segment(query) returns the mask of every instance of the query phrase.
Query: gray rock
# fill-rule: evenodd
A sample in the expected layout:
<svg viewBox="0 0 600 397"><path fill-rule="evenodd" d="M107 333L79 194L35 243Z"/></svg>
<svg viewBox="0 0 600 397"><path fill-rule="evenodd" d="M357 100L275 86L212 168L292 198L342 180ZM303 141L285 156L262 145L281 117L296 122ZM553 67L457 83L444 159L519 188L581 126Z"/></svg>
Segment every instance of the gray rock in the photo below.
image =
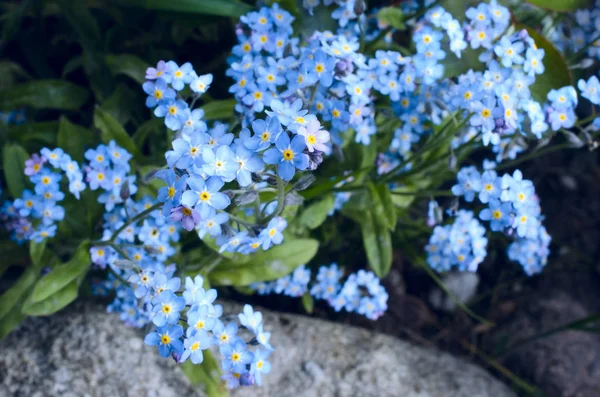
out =
<svg viewBox="0 0 600 397"><path fill-rule="evenodd" d="M594 333L570 330L558 332L550 336L540 338L510 350L503 360L506 365L539 386L548 397L598 397L600 393L600 336ZM600 307L600 292L597 279L587 274L570 274L544 275L535 291L525 295L518 303L520 309L512 319L501 329L495 331L496 343L501 342L508 346L593 315L597 314Z"/></svg>
<svg viewBox="0 0 600 397"><path fill-rule="evenodd" d="M327 396L479 397L512 397L516 395L485 371L466 361L435 350L419 347L384 335L374 334L368 331L300 316L271 313L263 310L266 328L272 332L272 344L278 349L271 356L273 371L265 378L263 387L243 388L234 392L232 396L245 397ZM30 319L0 344L0 396L30 397L45 396L191 396L196 395L180 371L172 368L171 360L160 358L152 348L144 347L141 333L123 326L117 316L106 314L101 306L90 304L79 304L52 318ZM239 312L241 307L227 304L225 310Z"/></svg>
<svg viewBox="0 0 600 397"><path fill-rule="evenodd" d="M163 359L143 343L143 336L136 330L124 326L118 316L108 314L102 306L91 304L76 304L51 317L28 319L16 330L0 342L0 397L51 397L55 396L70 397L141 397L173 397L195 395L184 374L174 368L176 364L171 360Z"/></svg>

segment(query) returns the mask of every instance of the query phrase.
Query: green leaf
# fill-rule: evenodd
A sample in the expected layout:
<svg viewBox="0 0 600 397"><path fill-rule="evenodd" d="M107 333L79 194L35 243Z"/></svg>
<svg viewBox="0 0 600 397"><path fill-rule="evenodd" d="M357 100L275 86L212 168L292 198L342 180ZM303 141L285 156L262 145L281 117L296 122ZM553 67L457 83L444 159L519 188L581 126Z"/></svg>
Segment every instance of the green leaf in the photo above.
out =
<svg viewBox="0 0 600 397"><path fill-rule="evenodd" d="M38 267L31 266L24 271L24 272L15 283L15 284L0 296L0 324L4 322L4 317L15 307L21 302L23 297L29 290L40 276Z"/></svg>
<svg viewBox="0 0 600 397"><path fill-rule="evenodd" d="M24 175L25 162L29 157L28 153L20 145L8 143L10 144L5 144L3 151L3 161L4 175L8 190L14 199L21 197L23 190L29 185L29 181L25 174Z"/></svg>
<svg viewBox="0 0 600 397"><path fill-rule="evenodd" d="M5 315L1 318L0 325L0 340L6 336L24 320L26 316L22 313L20 307L15 306Z"/></svg>
<svg viewBox="0 0 600 397"><path fill-rule="evenodd" d="M102 103L102 108L114 117L114 118L119 124L124 125L133 118L134 118L136 107L140 102L140 97L139 92L135 92L124 84L119 84L112 94Z"/></svg>
<svg viewBox="0 0 600 397"><path fill-rule="evenodd" d="M113 75L123 74L135 80L137 83L142 84L146 81L145 76L145 72L149 65L149 64L137 56L129 54L122 54L118 55L114 54L106 55L106 61Z"/></svg>
<svg viewBox="0 0 600 397"><path fill-rule="evenodd" d="M238 17L252 10L252 7L238 0L179 0L175 1L153 0L119 0L118 4L124 6L140 7L146 9L189 13L224 16L233 17Z"/></svg>
<svg viewBox="0 0 600 397"><path fill-rule="evenodd" d="M234 117L234 110L236 103L236 99L228 99L226 100L214 100L200 107L204 112L203 120L217 120L226 119Z"/></svg>
<svg viewBox="0 0 600 397"><path fill-rule="evenodd" d="M97 141L95 135L91 130L70 122L66 117L61 116L59 123L58 139L57 140L58 146L63 149L72 157L72 159L78 162L83 162L84 158L84 153L87 148Z"/></svg>
<svg viewBox="0 0 600 397"><path fill-rule="evenodd" d="M592 1L590 0L527 0L527 2L542 8L550 10L563 12L570 11L574 11L580 9L587 9L591 7Z"/></svg>
<svg viewBox="0 0 600 397"><path fill-rule="evenodd" d="M50 297L58 293L87 272L91 263L89 253L89 244L87 240L80 244L71 260L64 264L56 267L48 274L39 280L36 284L30 298L30 303L34 304L46 300ZM65 292L69 297L72 292ZM78 290L76 286L75 291Z"/></svg>
<svg viewBox="0 0 600 397"><path fill-rule="evenodd" d="M41 267L41 260L44 253L46 247L47 239L45 239L41 241L43 242L36 242L32 240L31 240L29 245L30 251L30 256L33 264L37 267Z"/></svg>
<svg viewBox="0 0 600 397"><path fill-rule="evenodd" d="M535 83L530 87L532 98L542 104L546 102L548 92L552 89L557 89L571 85L571 77L567 63L559 51L545 38L532 28L522 25L515 25L516 30L526 29L529 34L533 39L537 48L543 48L545 52L543 62L545 69L544 73L536 76Z"/></svg>
<svg viewBox="0 0 600 397"><path fill-rule="evenodd" d="M74 2L70 0L58 0L60 7L60 15L68 21L74 33L73 36L77 39L83 50L83 65L88 76L89 84L97 97L102 100L108 97L113 90L114 86L110 71L103 54L104 50L103 45L102 36L96 20L92 14L91 10L85 2L78 1Z"/></svg>
<svg viewBox="0 0 600 397"><path fill-rule="evenodd" d="M314 298L309 294L311 293L306 292L302 297L302 302L303 306L307 313L312 314L314 307Z"/></svg>
<svg viewBox="0 0 600 397"><path fill-rule="evenodd" d="M449 48L444 48L447 56L439 62L444 66L444 77L449 78L456 77L465 73L470 70L479 71L485 70L485 64L479 61L479 55L483 50L474 50L469 47L462 51L460 59L453 52L449 51Z"/></svg>
<svg viewBox="0 0 600 397"><path fill-rule="evenodd" d="M159 118L152 118L142 123L134 133L132 138L136 147L142 147L148 138L148 136L153 134L157 136L164 133L166 128L164 124L164 120Z"/></svg>
<svg viewBox="0 0 600 397"><path fill-rule="evenodd" d="M364 248L370 266L378 277L383 278L389 272L392 262L392 251L391 234L387 229L387 225L382 224L380 219L374 214L373 209L365 208L361 206L352 205L351 201L342 208L342 213L360 224Z"/></svg>
<svg viewBox="0 0 600 397"><path fill-rule="evenodd" d="M78 110L84 105L90 95L87 90L81 87L66 81L60 80L49 80L37 80L13 86L6 90L0 91L0 110L7 111L22 107L29 107L41 109Z"/></svg>
<svg viewBox="0 0 600 397"><path fill-rule="evenodd" d="M31 78L23 68L18 64L14 62L8 61L0 61L0 91L7 90L10 86L14 85L17 80L17 77L20 76L26 78Z"/></svg>
<svg viewBox="0 0 600 397"><path fill-rule="evenodd" d="M204 350L203 355L204 359L202 363L197 365L188 360L181 365L181 369L188 378L193 386L203 386L206 393L209 397L225 397L229 394L220 379L221 375L221 371L218 363L210 350Z"/></svg>
<svg viewBox="0 0 600 397"><path fill-rule="evenodd" d="M55 292L47 298L41 301L35 301L32 299L33 293L23 305L22 312L24 314L32 316L46 316L57 312L65 307L76 299L78 295L79 284L79 280L73 280L61 289ZM39 280L43 281L47 276Z"/></svg>
<svg viewBox="0 0 600 397"><path fill-rule="evenodd" d="M108 144L111 140L115 140L117 144L134 155L134 157L139 156L139 152L132 139L127 133L123 126L117 121L105 110L97 106L94 112L94 126L101 131L101 138L104 143Z"/></svg>
<svg viewBox="0 0 600 397"><path fill-rule="evenodd" d="M310 229L315 229L321 225L326 219L329 213L333 207L335 201L333 195L329 194L322 199L317 201L306 207L300 216L300 223Z"/></svg>
<svg viewBox="0 0 600 397"><path fill-rule="evenodd" d="M52 147L56 146L56 134L58 130L59 123L56 121L52 121L48 122L41 122L37 123L29 122L19 125L12 125L7 128L7 135L9 139L18 142L27 147L31 146L33 151L34 150L38 151L40 146L45 146Z"/></svg>
<svg viewBox="0 0 600 397"><path fill-rule="evenodd" d="M294 240L286 240L283 244L273 247L266 251L261 251L251 255L248 262L240 266L233 265L230 260L225 260L208 275L211 285L218 286L232 285L239 286L243 286L251 284L255 282L273 280L284 276L290 273L299 266L307 263L313 258L317 251L319 245L317 240L309 239L298 239Z"/></svg>
<svg viewBox="0 0 600 397"><path fill-rule="evenodd" d="M379 278L385 277L391 268L392 260L392 249L391 236L389 231L383 229L377 222L372 212L368 211L363 218L363 222L361 222L361 230L363 239L363 243L370 266Z"/></svg>
<svg viewBox="0 0 600 397"><path fill-rule="evenodd" d="M393 28L400 30L405 30L404 17L403 12L397 7L384 7L378 11L377 15L377 19L387 24Z"/></svg>
<svg viewBox="0 0 600 397"><path fill-rule="evenodd" d="M282 8L291 13L292 15L297 16L299 15L299 11L297 1L295 0L266 0L265 5L269 6L269 7L276 3Z"/></svg>
<svg viewBox="0 0 600 397"><path fill-rule="evenodd" d="M369 184L369 188L373 201L372 209L374 214L377 218L379 224L385 225L391 232L396 228L397 217L396 210L389 190L386 184Z"/></svg>

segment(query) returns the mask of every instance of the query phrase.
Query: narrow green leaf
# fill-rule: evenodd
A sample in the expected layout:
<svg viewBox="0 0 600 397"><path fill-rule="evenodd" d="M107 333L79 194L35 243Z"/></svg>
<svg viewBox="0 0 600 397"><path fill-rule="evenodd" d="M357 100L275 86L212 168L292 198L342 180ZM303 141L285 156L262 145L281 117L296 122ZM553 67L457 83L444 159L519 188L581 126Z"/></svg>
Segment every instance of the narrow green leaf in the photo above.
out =
<svg viewBox="0 0 600 397"><path fill-rule="evenodd" d="M307 313L312 314L312 313L314 309L314 298L309 294L311 293L306 292L302 297L302 302L303 306Z"/></svg>
<svg viewBox="0 0 600 397"><path fill-rule="evenodd" d="M87 148L98 141L91 130L70 122L66 117L61 116L59 123L59 127L57 143L59 147L64 149L75 161L80 162L84 161L84 153Z"/></svg>
<svg viewBox="0 0 600 397"><path fill-rule="evenodd" d="M36 242L32 240L30 242L30 256L33 264L37 267L41 267L41 260L45 250L47 240L45 239L41 241L43 242Z"/></svg>
<svg viewBox="0 0 600 397"><path fill-rule="evenodd" d="M359 209L347 205L342 209L342 213L360 224L364 248L370 266L378 277L383 278L389 272L392 262L392 250L391 235L386 226L379 223L372 209Z"/></svg>
<svg viewBox="0 0 600 397"><path fill-rule="evenodd" d="M28 179L24 173L25 162L29 157L28 153L20 146L16 144L5 144L3 151L3 161L4 175L8 190L14 199L21 197L23 191L29 184Z"/></svg>
<svg viewBox="0 0 600 397"><path fill-rule="evenodd" d="M213 286L223 286L228 285L243 286L251 284L255 282L273 280L284 276L290 273L299 266L307 263L313 258L317 251L319 245L317 240L309 239L286 240L287 241L266 251L262 251L252 254L248 262L240 266L236 266L226 259L207 276Z"/></svg>
<svg viewBox="0 0 600 397"><path fill-rule="evenodd" d="M388 188L387 185L382 183L383 184L370 184L369 187L373 200L373 206L372 206L374 214L377 218L379 224L384 225L392 232L396 228L397 216L392 197Z"/></svg>
<svg viewBox="0 0 600 397"><path fill-rule="evenodd" d="M78 296L79 280L75 279L62 288L43 300L39 301L34 301L32 298L35 293L31 295L27 301L23 304L22 313L31 316L45 316L53 314L62 309L75 300ZM45 280L44 276L40 281Z"/></svg>
<svg viewBox="0 0 600 397"><path fill-rule="evenodd" d="M182 0L174 1L152 0L119 0L118 5L137 7L153 10L180 12L221 16L238 17L252 10L252 7L238 0Z"/></svg>
<svg viewBox="0 0 600 397"><path fill-rule="evenodd" d="M214 100L200 107L204 112L204 120L219 120L231 118L234 116L234 110L236 103L235 99L229 99L225 100Z"/></svg>
<svg viewBox="0 0 600 397"><path fill-rule="evenodd" d="M4 318L20 301L21 303L23 297L27 292L40 277L39 270L36 266L30 266L9 289L0 296L0 324L4 322Z"/></svg>
<svg viewBox="0 0 600 397"><path fill-rule="evenodd" d="M334 196L330 194L306 207L300 216L300 223L310 229L315 229L321 225L326 219L329 213L332 209L334 205Z"/></svg>
<svg viewBox="0 0 600 397"><path fill-rule="evenodd" d="M391 268L392 260L392 246L390 233L379 225L376 221L374 216L370 211L364 216L364 221L361 225L361 229L363 240L363 244L368 258L369 264L377 276L381 278L385 277Z"/></svg>
<svg viewBox="0 0 600 397"><path fill-rule="evenodd" d="M591 0L527 0L527 2L542 8L549 10L557 11L561 12L574 11L580 9L590 9L592 2Z"/></svg>
<svg viewBox="0 0 600 397"><path fill-rule="evenodd" d="M115 140L117 144L125 149L134 155L134 157L139 156L139 152L132 139L127 133L123 126L117 121L105 110L97 106L94 112L94 126L100 130L102 141L107 144L112 140Z"/></svg>
<svg viewBox="0 0 600 397"><path fill-rule="evenodd" d="M0 320L0 340L6 336L14 329L24 320L26 316L22 314L21 310L19 306L15 306L7 313Z"/></svg>
<svg viewBox="0 0 600 397"><path fill-rule="evenodd" d="M7 111L22 107L29 107L41 109L78 110L84 105L90 95L87 90L70 82L61 80L36 80L25 83L16 85L6 90L0 91L0 110Z"/></svg>
<svg viewBox="0 0 600 397"><path fill-rule="evenodd" d="M135 80L137 83L142 84L146 81L145 76L145 72L149 65L149 64L137 56L129 54L111 54L106 56L107 63L113 75L123 74Z"/></svg>
<svg viewBox="0 0 600 397"><path fill-rule="evenodd" d="M72 259L63 265L57 266L48 274L39 280L36 284L30 298L30 303L34 304L45 300L57 293L69 285L75 280L85 274L89 268L90 263L89 248L89 242L83 241L76 250ZM68 296L72 291L66 293Z"/></svg>
<svg viewBox="0 0 600 397"><path fill-rule="evenodd" d="M218 363L214 356L210 350L204 350L203 355L204 359L202 363L197 365L188 360L181 365L181 369L188 378L191 384L197 386L202 385L206 394L210 397L224 397L228 396L227 390L220 379L221 375L221 371Z"/></svg>
<svg viewBox="0 0 600 397"><path fill-rule="evenodd" d="M544 73L536 76L534 84L530 87L532 98L537 101L543 104L547 99L548 92L552 89L557 89L571 85L571 77L567 63L559 51L548 40L533 29L524 25L515 25L516 30L526 29L529 34L533 39L538 48L543 48L545 52L543 62L545 69Z"/></svg>
<svg viewBox="0 0 600 397"><path fill-rule="evenodd" d="M377 14L377 19L387 24L393 28L400 30L404 30L405 28L403 11L397 7L384 7L379 10Z"/></svg>

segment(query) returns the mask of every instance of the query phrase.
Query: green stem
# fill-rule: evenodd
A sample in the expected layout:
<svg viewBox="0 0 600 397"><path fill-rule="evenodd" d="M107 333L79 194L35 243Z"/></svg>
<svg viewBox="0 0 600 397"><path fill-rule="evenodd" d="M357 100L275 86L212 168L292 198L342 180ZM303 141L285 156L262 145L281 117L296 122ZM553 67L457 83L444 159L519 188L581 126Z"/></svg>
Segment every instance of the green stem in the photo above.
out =
<svg viewBox="0 0 600 397"><path fill-rule="evenodd" d="M263 221L266 225L272 219L280 214L284 210L285 206L285 184L283 180L276 174L277 184L277 206L274 212Z"/></svg>
<svg viewBox="0 0 600 397"><path fill-rule="evenodd" d="M483 324L490 326L494 326L494 323L480 316L475 313L465 304L451 291L447 288L443 282L427 264L419 260L416 264L422 267L440 288L453 300L456 305L468 315L477 321Z"/></svg>
<svg viewBox="0 0 600 397"><path fill-rule="evenodd" d="M568 62L569 64L575 62L579 56L583 54L588 48L598 40L600 39L600 34L598 34L591 40L581 49L579 51L569 58Z"/></svg>
<svg viewBox="0 0 600 397"><path fill-rule="evenodd" d="M564 143L547 148L529 153L528 155L522 156L514 160L500 164L496 168L496 170L500 170L513 167L526 161L532 159L551 153L567 148L571 148L571 144L567 143Z"/></svg>
<svg viewBox="0 0 600 397"><path fill-rule="evenodd" d="M504 355L513 350L524 345L535 341L544 338L548 337L566 330L580 330L587 331L587 325L591 323L596 323L600 322L600 314L596 314L566 324L546 331L541 333L521 340L509 345L507 349L503 352L503 356Z"/></svg>
<svg viewBox="0 0 600 397"><path fill-rule="evenodd" d="M414 191L399 191L391 190L390 193L394 195L417 196L453 196L452 192L448 190L438 191L434 190Z"/></svg>
<svg viewBox="0 0 600 397"><path fill-rule="evenodd" d="M127 281L120 275L109 266L107 268L109 272L113 274L117 279L125 285L128 285L131 284Z"/></svg>
<svg viewBox="0 0 600 397"><path fill-rule="evenodd" d="M114 232L109 241L110 243L114 242L121 232L125 229L132 224L134 224L148 215L155 210L161 207L164 203L157 203L130 219Z"/></svg>
<svg viewBox="0 0 600 397"><path fill-rule="evenodd" d="M588 117L577 121L577 122L574 124L578 126L584 124L585 124L589 122L594 120L597 116L594 114L593 114Z"/></svg>

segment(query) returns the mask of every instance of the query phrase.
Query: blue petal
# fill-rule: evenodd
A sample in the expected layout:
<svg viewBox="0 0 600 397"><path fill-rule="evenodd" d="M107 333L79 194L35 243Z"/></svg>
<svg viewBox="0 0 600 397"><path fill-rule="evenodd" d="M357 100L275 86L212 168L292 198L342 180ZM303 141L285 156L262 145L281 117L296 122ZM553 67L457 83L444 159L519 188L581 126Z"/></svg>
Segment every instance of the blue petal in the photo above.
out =
<svg viewBox="0 0 600 397"><path fill-rule="evenodd" d="M282 179L286 181L290 181L294 176L295 172L295 167L292 163L288 162L281 162L278 166L278 171L279 175Z"/></svg>
<svg viewBox="0 0 600 397"><path fill-rule="evenodd" d="M282 158L282 154L281 151L275 148L269 148L263 155L263 161L268 164L276 164L280 162Z"/></svg>

